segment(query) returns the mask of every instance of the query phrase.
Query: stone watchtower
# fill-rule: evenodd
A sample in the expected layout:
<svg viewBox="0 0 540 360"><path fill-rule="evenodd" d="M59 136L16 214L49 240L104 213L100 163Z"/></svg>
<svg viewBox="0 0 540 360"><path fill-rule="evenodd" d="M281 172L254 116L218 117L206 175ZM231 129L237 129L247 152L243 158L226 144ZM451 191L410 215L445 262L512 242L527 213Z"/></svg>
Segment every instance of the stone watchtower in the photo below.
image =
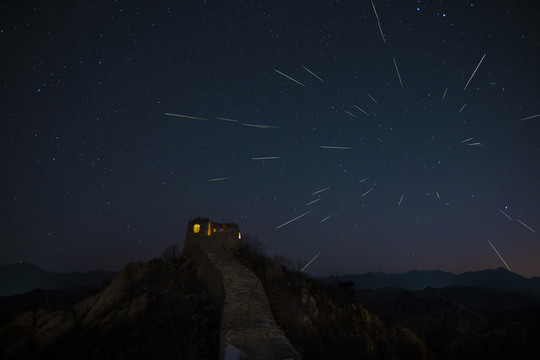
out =
<svg viewBox="0 0 540 360"><path fill-rule="evenodd" d="M204 218L198 218L189 222L184 243L183 253L187 258L187 263L194 271L197 278L205 288L212 299L220 308L221 312L220 337L220 359L230 359L234 358L267 360L274 359L301 359L301 357L291 345L275 321L264 289L260 281L253 272L238 262L233 253L242 246L240 228L235 224L219 224Z"/></svg>
<svg viewBox="0 0 540 360"><path fill-rule="evenodd" d="M241 234L238 226L235 223L225 224L212 223L209 219L202 218L198 218L189 222L185 240L183 253L189 253L196 244L207 243L212 243L212 245L219 245L228 250L237 250L241 245Z"/></svg>

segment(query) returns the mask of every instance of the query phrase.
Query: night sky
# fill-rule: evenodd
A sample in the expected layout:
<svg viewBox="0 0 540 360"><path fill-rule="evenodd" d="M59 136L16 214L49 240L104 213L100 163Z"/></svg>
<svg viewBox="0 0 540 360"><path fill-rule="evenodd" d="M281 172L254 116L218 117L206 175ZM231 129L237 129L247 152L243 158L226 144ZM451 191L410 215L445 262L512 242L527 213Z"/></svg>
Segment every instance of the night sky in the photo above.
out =
<svg viewBox="0 0 540 360"><path fill-rule="evenodd" d="M524 276L540 276L540 115L540 59L540 10L532 1L396 1L384 0L316 1L158 1L52 1L3 1L0 6L1 102L0 160L2 166L0 264L30 262L50 271L120 270L127 263L159 256L167 245L183 244L188 221L199 216L223 223L235 222L243 233L259 239L269 255L280 254L302 264L322 253L305 271L318 275L438 269L457 273L505 266L495 248L513 271Z"/></svg>

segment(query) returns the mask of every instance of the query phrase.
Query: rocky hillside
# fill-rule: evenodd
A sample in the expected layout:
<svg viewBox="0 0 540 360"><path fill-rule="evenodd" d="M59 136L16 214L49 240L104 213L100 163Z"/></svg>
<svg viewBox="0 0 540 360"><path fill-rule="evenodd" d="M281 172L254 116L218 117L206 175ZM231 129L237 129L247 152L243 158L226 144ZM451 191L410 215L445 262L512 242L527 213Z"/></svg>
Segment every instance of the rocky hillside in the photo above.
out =
<svg viewBox="0 0 540 360"><path fill-rule="evenodd" d="M127 265L110 284L98 293L75 304L67 310L44 309L24 312L0 328L0 359L56 358L97 359L216 359L219 339L219 312L206 293L194 280L193 275L180 264L168 265L158 258L145 263L135 263Z"/></svg>
<svg viewBox="0 0 540 360"><path fill-rule="evenodd" d="M415 291L399 289L356 290L353 282L324 283L295 271L284 258L270 259L253 250L249 243L234 254L237 260L252 271L261 282L274 318L290 343L304 359L486 359L529 358L529 354L540 353L540 305L538 294L531 292L512 292L487 288L453 287ZM219 359L221 311L196 278L187 256L167 260L153 259L146 263L128 264L107 286L80 301L84 293L77 291L50 293L36 290L23 296L1 298L0 359L22 359L46 357L88 359Z"/></svg>
<svg viewBox="0 0 540 360"><path fill-rule="evenodd" d="M21 313L0 328L0 359L43 358L50 355L59 358L95 359L218 359L220 311L200 285L188 265L189 259L180 256L179 261L169 264L157 258L146 263L133 263L125 267L110 284L97 293L64 310L40 309ZM275 318L287 337L304 359L431 359L430 352L414 332L395 325L390 326L356 300L348 289L330 287L293 271L279 263L245 248L237 254L238 259L255 272L261 279Z"/></svg>
<svg viewBox="0 0 540 360"><path fill-rule="evenodd" d="M21 313L28 311L36 311L41 309L58 310L68 310L74 304L86 298L95 294L101 290L100 288L76 287L73 288L49 290L35 289L24 294L8 296L1 296L0 301L0 328L12 320Z"/></svg>
<svg viewBox="0 0 540 360"><path fill-rule="evenodd" d="M266 291L276 321L292 344L305 359L430 359L434 356L419 336L412 331L395 323L389 324L381 320L377 314L368 310L357 300L350 284L342 284L336 287L330 286L291 270L285 259L278 258L271 260L255 251L246 244L238 255L239 260L259 277Z"/></svg>
<svg viewBox="0 0 540 360"><path fill-rule="evenodd" d="M473 360L516 359L533 359L540 353L540 303L538 294L533 292L506 291L486 288L454 286L441 289L429 288L418 291L411 291L393 288L360 290L357 294L363 303L387 321L398 323L414 331L420 335L430 349L436 353L438 359L469 359Z"/></svg>

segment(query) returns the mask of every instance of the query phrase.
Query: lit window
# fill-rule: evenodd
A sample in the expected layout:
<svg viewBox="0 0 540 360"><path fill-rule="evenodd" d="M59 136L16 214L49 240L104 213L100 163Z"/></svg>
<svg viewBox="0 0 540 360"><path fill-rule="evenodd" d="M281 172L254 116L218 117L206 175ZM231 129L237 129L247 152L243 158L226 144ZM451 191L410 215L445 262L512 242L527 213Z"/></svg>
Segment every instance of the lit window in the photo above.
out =
<svg viewBox="0 0 540 360"><path fill-rule="evenodd" d="M238 239L241 239L241 234L239 231L238 235Z"/></svg>
<svg viewBox="0 0 540 360"><path fill-rule="evenodd" d="M193 231L194 233L198 233L200 230L200 224L195 224L193 227Z"/></svg>

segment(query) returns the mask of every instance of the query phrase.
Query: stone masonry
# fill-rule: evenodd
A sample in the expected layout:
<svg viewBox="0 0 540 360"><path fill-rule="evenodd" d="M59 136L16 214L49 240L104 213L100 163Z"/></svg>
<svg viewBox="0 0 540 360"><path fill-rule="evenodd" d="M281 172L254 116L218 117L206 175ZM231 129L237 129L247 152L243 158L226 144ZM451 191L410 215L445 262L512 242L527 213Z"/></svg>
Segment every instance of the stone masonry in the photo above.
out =
<svg viewBox="0 0 540 360"><path fill-rule="evenodd" d="M227 232L223 225L211 223L208 219L195 219L189 223L183 253L188 256L189 263L194 269L197 276L212 298L221 307L220 350L220 359L301 359L301 357L291 345L275 321L264 289L260 281L253 272L238 262L232 252L230 236L241 238L237 225L231 224L232 231ZM222 232L214 232L215 226L221 226ZM198 225L200 226L199 234L192 232Z"/></svg>

